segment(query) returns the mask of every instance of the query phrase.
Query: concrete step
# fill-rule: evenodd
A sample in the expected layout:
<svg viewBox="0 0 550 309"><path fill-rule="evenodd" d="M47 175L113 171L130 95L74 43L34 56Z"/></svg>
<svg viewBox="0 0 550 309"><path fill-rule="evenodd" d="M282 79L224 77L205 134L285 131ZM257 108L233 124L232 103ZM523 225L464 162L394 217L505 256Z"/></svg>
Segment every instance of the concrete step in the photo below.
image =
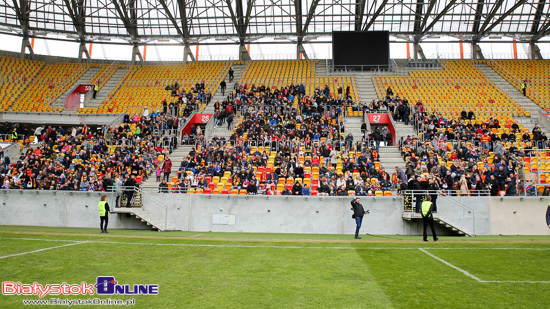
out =
<svg viewBox="0 0 550 309"><path fill-rule="evenodd" d="M75 87L81 84L86 84L94 77L97 72L99 72L99 68L95 67L90 67L86 72L65 91L59 98L54 101L53 106L65 106L65 103L66 99L71 92L75 89Z"/></svg>

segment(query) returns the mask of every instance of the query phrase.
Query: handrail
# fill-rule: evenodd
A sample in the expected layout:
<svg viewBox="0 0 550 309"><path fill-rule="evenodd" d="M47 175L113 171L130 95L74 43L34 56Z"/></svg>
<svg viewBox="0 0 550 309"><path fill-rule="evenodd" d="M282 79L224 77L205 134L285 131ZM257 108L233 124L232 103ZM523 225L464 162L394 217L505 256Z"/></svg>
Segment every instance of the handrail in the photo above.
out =
<svg viewBox="0 0 550 309"><path fill-rule="evenodd" d="M111 127L112 126L117 122L122 118L124 117L124 114L120 114L108 124L105 127L105 129L103 133L104 133L104 138L107 132Z"/></svg>
<svg viewBox="0 0 550 309"><path fill-rule="evenodd" d="M452 192L460 191L460 189L455 189L457 190L406 190L400 191L404 194L421 195L428 195L449 196L446 192L447 191L454 191ZM489 196L490 192L489 190L468 190L468 192L473 192L477 194L480 194L484 196L486 195Z"/></svg>
<svg viewBox="0 0 550 309"><path fill-rule="evenodd" d="M141 188L136 186L123 186L119 188L117 188L117 190L128 191L132 191L141 195L142 201L145 197L146 198L150 200L156 204L161 206L165 211L164 226L164 230L167 230L168 224L167 225L168 210L168 206L159 200L149 194L145 194L147 193ZM109 188L113 193L115 189L115 187L114 186ZM128 203L130 202L129 200Z"/></svg>
<svg viewBox="0 0 550 309"><path fill-rule="evenodd" d="M448 195L445 190L403 190L402 194L415 196L422 195L437 195L440 197L448 197L447 201L449 201L454 205L459 207L468 212L472 214L472 235L467 235L471 236L475 235L475 210L461 202L459 202L455 199ZM490 195L488 190L479 190L475 191L480 195L484 196L488 196ZM454 191L459 191L458 189ZM411 207L411 211L413 211L412 209ZM405 213L405 208L404 211Z"/></svg>
<svg viewBox="0 0 550 309"><path fill-rule="evenodd" d="M476 232L475 215L475 210L472 208L467 206L462 202L458 202L457 199L450 198L446 199L456 206L458 206L467 211L467 212L472 214L472 228L473 228L471 237L472 236L475 236ZM450 197L449 195L440 191L440 196L443 197Z"/></svg>

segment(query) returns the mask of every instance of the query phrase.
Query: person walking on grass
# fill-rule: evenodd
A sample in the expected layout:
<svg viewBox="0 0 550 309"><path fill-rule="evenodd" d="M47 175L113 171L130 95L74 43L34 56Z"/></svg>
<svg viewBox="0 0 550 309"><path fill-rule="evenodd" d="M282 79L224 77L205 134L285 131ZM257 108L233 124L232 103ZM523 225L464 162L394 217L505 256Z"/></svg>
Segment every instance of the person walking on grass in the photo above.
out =
<svg viewBox="0 0 550 309"><path fill-rule="evenodd" d="M427 225L429 225L433 235L433 240L436 241L438 240L435 230L434 225L433 212L432 214L433 208L433 204L431 201L431 196L427 195L422 203L421 209L421 213L423 221L423 241L427 242Z"/></svg>
<svg viewBox="0 0 550 309"><path fill-rule="evenodd" d="M351 203L353 212L352 218L355 219L356 223L355 239L361 239L361 237L359 237L359 230L360 230L364 215L368 212L364 210L364 207L360 204L360 200L359 198L355 198Z"/></svg>
<svg viewBox="0 0 550 309"><path fill-rule="evenodd" d="M108 221L108 214L110 213L110 209L109 205L106 200L107 200L107 195L102 195L100 201L98 205L100 220L100 225L101 233L110 233L107 231Z"/></svg>

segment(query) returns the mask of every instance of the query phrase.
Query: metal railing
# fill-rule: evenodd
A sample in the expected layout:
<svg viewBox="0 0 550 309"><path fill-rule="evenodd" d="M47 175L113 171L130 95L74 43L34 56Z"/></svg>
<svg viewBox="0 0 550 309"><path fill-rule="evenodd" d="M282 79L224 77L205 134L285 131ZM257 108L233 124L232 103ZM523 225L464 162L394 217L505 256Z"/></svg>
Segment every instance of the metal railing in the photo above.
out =
<svg viewBox="0 0 550 309"><path fill-rule="evenodd" d="M140 198L142 203L143 208L143 201L145 200L155 204L161 207L164 211L164 230L167 230L168 226L168 206L158 199L150 195L150 193L155 193L151 187L147 187L143 188L138 186L123 186L119 188L115 188L114 186L109 188L111 192L122 190L121 196L127 194L128 190L134 192L132 199ZM129 205L132 201L128 200L127 202ZM158 192L158 187L157 190ZM130 207L132 206L127 206Z"/></svg>
<svg viewBox="0 0 550 309"><path fill-rule="evenodd" d="M435 196L435 201L432 197L432 202L436 206L434 210L437 214L437 218L445 223L450 225L456 228L460 228L463 232L469 236L475 236L476 227L475 220L475 210L468 206L457 197L452 195L452 191L446 190L405 190L401 192L404 197L403 213L415 213L419 209L414 209L419 205L419 201L423 201L426 196ZM476 196L488 196L490 195L488 190L479 190L473 191ZM448 219L454 219L454 222L449 222ZM447 203L441 203L442 200Z"/></svg>

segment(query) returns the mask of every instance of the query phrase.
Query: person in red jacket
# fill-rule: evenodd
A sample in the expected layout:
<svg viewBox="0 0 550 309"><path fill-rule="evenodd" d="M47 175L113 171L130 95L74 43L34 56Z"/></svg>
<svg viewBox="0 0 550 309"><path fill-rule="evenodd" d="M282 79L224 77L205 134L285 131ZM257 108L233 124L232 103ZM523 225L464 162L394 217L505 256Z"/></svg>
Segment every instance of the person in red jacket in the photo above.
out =
<svg viewBox="0 0 550 309"><path fill-rule="evenodd" d="M170 180L170 176L172 165L172 160L171 162L170 158L166 157L164 162L163 165L162 169L166 180L168 183Z"/></svg>

